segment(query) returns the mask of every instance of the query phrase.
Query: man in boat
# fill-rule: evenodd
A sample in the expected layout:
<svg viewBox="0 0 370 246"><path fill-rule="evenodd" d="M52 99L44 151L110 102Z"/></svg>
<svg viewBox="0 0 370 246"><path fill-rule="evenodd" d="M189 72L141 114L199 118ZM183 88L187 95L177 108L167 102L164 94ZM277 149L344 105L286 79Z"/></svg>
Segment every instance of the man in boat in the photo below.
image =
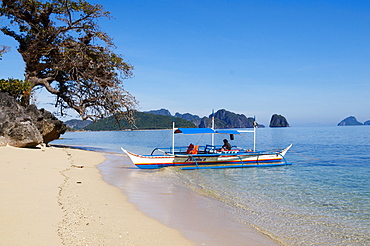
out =
<svg viewBox="0 0 370 246"><path fill-rule="evenodd" d="M187 153L188 154L198 154L198 150L199 146L197 145L194 146L192 143L188 146Z"/></svg>
<svg viewBox="0 0 370 246"><path fill-rule="evenodd" d="M221 149L221 151L224 151L231 150L231 146L227 139L225 139L223 140L224 144Z"/></svg>
<svg viewBox="0 0 370 246"><path fill-rule="evenodd" d="M194 148L194 146L191 142L189 146L188 145L187 154L193 153L192 152Z"/></svg>

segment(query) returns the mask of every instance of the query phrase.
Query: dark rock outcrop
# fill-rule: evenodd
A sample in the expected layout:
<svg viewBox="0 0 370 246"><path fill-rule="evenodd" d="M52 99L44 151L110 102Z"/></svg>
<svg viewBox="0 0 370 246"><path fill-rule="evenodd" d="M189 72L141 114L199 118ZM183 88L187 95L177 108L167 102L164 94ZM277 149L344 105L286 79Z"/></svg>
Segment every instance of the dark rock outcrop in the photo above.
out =
<svg viewBox="0 0 370 246"><path fill-rule="evenodd" d="M43 143L47 144L52 141L59 138L61 134L64 134L67 128L65 124L48 111L42 108L39 111L35 105L31 105L27 107L26 112L32 119L37 128L40 132L43 138Z"/></svg>
<svg viewBox="0 0 370 246"><path fill-rule="evenodd" d="M62 121L59 120L49 112L44 109L38 110L35 105L31 105L27 108L22 107L16 102L14 98L3 92L0 92L0 146L4 146L8 144L15 147L34 147L42 143L46 144L53 140L57 139L65 132L66 128Z"/></svg>
<svg viewBox="0 0 370 246"><path fill-rule="evenodd" d="M270 122L270 127L289 127L289 124L284 116L276 114L272 115Z"/></svg>
<svg viewBox="0 0 370 246"><path fill-rule="evenodd" d="M363 125L362 123L358 122L356 118L354 116L350 116L346 118L339 123L338 122L338 126L350 126L359 125Z"/></svg>
<svg viewBox="0 0 370 246"><path fill-rule="evenodd" d="M8 144L15 147L34 147L42 142L42 138L41 134L33 123L31 117L25 114L25 109L16 102L14 98L10 96L6 93L0 92L0 145L4 146Z"/></svg>
<svg viewBox="0 0 370 246"><path fill-rule="evenodd" d="M366 121L365 120L364 125L370 125L370 120Z"/></svg>
<svg viewBox="0 0 370 246"><path fill-rule="evenodd" d="M215 119L218 119L225 123L224 126L220 126L223 128L253 128L253 124L254 120L252 117L247 118L246 116L242 114L238 114L231 112L228 111L224 109L220 109L222 110L218 110L215 114Z"/></svg>
<svg viewBox="0 0 370 246"><path fill-rule="evenodd" d="M241 114L237 114L232 112L230 112L224 109L221 109L216 112L214 116L215 118L215 128L253 128L254 126L254 118L252 117L248 117L248 119L245 115ZM211 127L211 123L212 121L211 119L212 115L211 115L207 118L208 117L203 117L200 124L199 125L200 128L207 128ZM258 127L265 127L262 125L258 124Z"/></svg>
<svg viewBox="0 0 370 246"><path fill-rule="evenodd" d="M211 117L203 117L201 120L200 124L197 126L200 128L211 128L212 126L212 121ZM215 125L219 125L217 124L216 123L217 119L215 119Z"/></svg>

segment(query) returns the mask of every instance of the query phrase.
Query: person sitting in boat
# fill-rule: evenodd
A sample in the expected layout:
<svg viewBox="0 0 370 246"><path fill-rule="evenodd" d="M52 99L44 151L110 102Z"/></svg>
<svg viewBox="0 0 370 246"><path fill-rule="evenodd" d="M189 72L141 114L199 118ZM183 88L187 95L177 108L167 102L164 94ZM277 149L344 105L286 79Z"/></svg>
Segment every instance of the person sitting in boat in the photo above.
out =
<svg viewBox="0 0 370 246"><path fill-rule="evenodd" d="M225 139L223 140L224 144L221 149L221 151L226 151L231 150L231 146L227 139Z"/></svg>
<svg viewBox="0 0 370 246"><path fill-rule="evenodd" d="M194 145L191 143L190 143L187 150L187 154L193 153L192 152L194 148Z"/></svg>
<svg viewBox="0 0 370 246"><path fill-rule="evenodd" d="M198 150L199 146L197 145L194 146L192 143L188 146L187 153L188 154L198 154Z"/></svg>

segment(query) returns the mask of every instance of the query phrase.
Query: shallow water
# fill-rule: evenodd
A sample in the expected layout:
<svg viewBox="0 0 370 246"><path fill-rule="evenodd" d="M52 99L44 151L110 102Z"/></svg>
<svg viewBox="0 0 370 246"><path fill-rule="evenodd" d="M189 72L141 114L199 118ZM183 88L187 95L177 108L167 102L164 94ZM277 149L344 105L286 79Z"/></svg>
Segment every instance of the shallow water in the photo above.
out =
<svg viewBox="0 0 370 246"><path fill-rule="evenodd" d="M146 185L158 183L165 179L165 184L183 188L201 195L221 209L218 213L226 213L236 222L253 225L260 230L291 245L370 245L370 126L358 126L354 127L324 127L272 128L258 129L257 136L258 141L257 150L284 148L293 142L293 146L286 156L287 160L294 165L289 166L265 168L221 169L182 171L175 168L167 168L155 171L138 170L129 161L121 165L135 170L134 175L140 180L145 180ZM171 132L167 130L154 131L77 132L66 133L63 139L52 143L73 146L77 146L104 152L120 153L120 146L136 153L146 154L156 147L171 147ZM187 136L176 139L180 145L187 146L190 142L201 145L210 142L210 137ZM252 148L252 135L247 135L230 142L235 145ZM222 144L222 137L218 137L215 142ZM118 166L122 159L118 156ZM141 198L137 197L138 204Z"/></svg>

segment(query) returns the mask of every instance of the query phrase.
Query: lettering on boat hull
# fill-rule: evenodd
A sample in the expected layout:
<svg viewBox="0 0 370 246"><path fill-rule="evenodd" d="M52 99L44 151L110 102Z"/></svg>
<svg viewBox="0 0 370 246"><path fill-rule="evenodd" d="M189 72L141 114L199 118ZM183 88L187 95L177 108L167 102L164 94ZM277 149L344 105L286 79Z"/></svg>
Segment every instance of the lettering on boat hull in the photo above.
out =
<svg viewBox="0 0 370 246"><path fill-rule="evenodd" d="M206 162L207 160L207 158L199 158L189 157L183 162Z"/></svg>

